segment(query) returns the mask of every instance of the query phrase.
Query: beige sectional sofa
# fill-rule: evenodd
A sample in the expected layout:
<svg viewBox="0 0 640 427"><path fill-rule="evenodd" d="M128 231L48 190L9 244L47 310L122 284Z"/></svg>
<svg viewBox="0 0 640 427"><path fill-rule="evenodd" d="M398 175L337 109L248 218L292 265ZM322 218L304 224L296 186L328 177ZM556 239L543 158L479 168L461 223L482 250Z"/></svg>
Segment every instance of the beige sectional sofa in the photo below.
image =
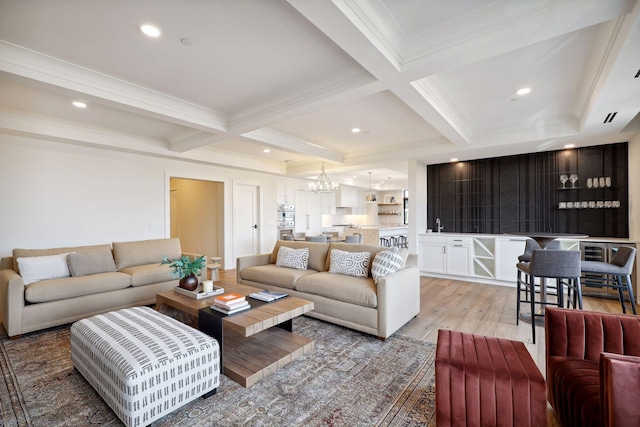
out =
<svg viewBox="0 0 640 427"><path fill-rule="evenodd" d="M11 338L25 333L72 322L92 315L126 307L153 304L157 293L175 287L179 281L172 276L168 265L160 265L163 256L173 259L183 255L178 238L127 242L116 242L112 244L48 249L13 249L13 256L0 259L0 319ZM57 261L58 256L67 261L71 276L43 279L25 285L25 280L33 280L32 272L47 275L38 264L50 266L51 259ZM20 265L24 267L21 276ZM185 254L192 257L198 254Z"/></svg>
<svg viewBox="0 0 640 427"><path fill-rule="evenodd" d="M388 337L418 314L420 310L420 278L417 263L417 255L402 253L405 260L404 269L379 278L376 284L369 273L369 278L354 277L350 275L330 273L330 255L333 248L348 252L369 252L371 256L369 266L369 272L376 253L389 248L371 245L340 243L321 243L294 241L278 241L272 253L237 258L237 279L238 283L271 290L282 291L294 296L309 300L314 302L314 310L307 315L377 336L382 339ZM309 248L308 266L306 271L276 266L277 255L281 245L296 249Z"/></svg>

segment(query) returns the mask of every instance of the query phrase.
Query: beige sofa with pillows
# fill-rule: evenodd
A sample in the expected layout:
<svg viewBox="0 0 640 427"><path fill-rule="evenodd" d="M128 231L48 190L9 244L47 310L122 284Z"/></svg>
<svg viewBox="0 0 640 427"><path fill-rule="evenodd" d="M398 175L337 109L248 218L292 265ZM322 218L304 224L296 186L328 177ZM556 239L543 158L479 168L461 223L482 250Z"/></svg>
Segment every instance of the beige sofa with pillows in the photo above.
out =
<svg viewBox="0 0 640 427"><path fill-rule="evenodd" d="M13 256L0 259L0 320L11 337L46 328L73 322L92 315L126 307L153 304L157 293L177 286L178 280L173 278L168 265L160 265L163 256L173 259L183 256L179 238L127 242L116 242L112 244L48 249L13 249ZM195 254L185 254L191 256L199 256Z"/></svg>
<svg viewBox="0 0 640 427"><path fill-rule="evenodd" d="M320 243L296 241L278 241L271 253L237 258L237 279L238 283L266 289L280 291L314 302L314 309L306 315L377 336L382 339L388 337L418 314L420 310L420 279L416 254L407 254L407 250L370 245L342 243Z"/></svg>

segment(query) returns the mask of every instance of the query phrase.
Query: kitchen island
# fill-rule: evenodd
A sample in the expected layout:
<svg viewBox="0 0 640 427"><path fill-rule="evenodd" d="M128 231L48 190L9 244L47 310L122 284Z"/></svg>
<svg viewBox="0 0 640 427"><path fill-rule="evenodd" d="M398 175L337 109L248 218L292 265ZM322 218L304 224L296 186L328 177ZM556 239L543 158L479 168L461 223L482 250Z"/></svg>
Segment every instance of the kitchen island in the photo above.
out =
<svg viewBox="0 0 640 427"><path fill-rule="evenodd" d="M402 235L407 235L408 231L408 226L391 226L369 225L365 225L358 227L352 227L346 228L344 234L347 236L359 233L363 235L363 244L380 245L380 237L388 237Z"/></svg>

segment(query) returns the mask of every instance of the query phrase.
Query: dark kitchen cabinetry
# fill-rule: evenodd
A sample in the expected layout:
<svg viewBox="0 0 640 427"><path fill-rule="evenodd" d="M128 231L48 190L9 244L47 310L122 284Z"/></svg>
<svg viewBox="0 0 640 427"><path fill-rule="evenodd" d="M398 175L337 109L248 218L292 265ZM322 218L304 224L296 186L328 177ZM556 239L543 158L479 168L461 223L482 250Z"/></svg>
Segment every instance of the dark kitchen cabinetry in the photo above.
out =
<svg viewBox="0 0 640 427"><path fill-rule="evenodd" d="M595 237L628 237L628 153L627 142L582 148L435 165L428 165L427 170L428 228L435 228L435 218L440 218L445 232L497 234L508 233L541 232L586 234ZM592 179L609 176L609 186L595 188ZM560 178L562 174L579 176L573 184L568 180L563 190ZM586 185L591 177L591 189ZM588 206L593 200L595 207ZM598 207L598 202L602 202L602 207Z"/></svg>

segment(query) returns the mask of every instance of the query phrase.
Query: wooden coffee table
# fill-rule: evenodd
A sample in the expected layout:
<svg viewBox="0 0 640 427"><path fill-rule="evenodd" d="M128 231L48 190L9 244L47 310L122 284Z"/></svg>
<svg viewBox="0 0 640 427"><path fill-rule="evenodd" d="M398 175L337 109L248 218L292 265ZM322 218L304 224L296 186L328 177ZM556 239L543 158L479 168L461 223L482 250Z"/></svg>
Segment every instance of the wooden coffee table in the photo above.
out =
<svg viewBox="0 0 640 427"><path fill-rule="evenodd" d="M269 303L247 298L251 305L251 309L229 316L210 309L214 297L196 300L169 290L156 295L156 309L165 304L198 318L198 328L218 340L221 351L220 359L224 374L245 387L249 387L259 380L314 348L313 340L292 333L292 319L314 309L314 302L291 296ZM215 285L224 288L225 292L234 292L245 296L262 289L228 282L216 282Z"/></svg>

